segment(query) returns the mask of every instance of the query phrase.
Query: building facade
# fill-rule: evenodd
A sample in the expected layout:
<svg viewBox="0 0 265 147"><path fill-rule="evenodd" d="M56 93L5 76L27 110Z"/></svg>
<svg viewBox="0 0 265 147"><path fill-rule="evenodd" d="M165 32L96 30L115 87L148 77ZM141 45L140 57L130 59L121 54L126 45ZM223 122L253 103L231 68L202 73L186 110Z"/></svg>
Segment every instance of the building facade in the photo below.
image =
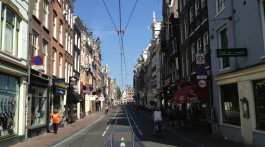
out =
<svg viewBox="0 0 265 147"><path fill-rule="evenodd" d="M0 146L9 146L11 142L17 142L20 140L24 140L27 136L27 127L29 126L29 122L27 119L30 114L25 106L27 105L28 93L29 76L28 72L30 68L29 65L30 60L28 56L28 33L28 25L29 20L28 9L29 6L28 1L2 0L0 2L0 13L1 17L0 24L0 87L0 97L1 95L0 104L1 113L0 128Z"/></svg>
<svg viewBox="0 0 265 147"><path fill-rule="evenodd" d="M253 2L241 1L225 1L218 0L214 1L208 1L209 21L209 33L212 62L213 88L213 104L222 135L227 138L236 141L245 143L254 146L264 146L264 133L265 129L264 116L264 105L265 97L264 93L265 81L265 60L264 34L265 30L264 25L264 10L265 2L261 0ZM228 53L232 51L232 54Z"/></svg>

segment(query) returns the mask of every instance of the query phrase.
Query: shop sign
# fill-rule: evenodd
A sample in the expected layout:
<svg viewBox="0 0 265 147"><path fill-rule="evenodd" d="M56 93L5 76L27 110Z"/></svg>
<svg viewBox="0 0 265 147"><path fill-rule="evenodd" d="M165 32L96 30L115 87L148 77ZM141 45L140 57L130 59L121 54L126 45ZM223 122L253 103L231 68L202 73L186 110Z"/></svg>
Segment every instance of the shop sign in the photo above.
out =
<svg viewBox="0 0 265 147"><path fill-rule="evenodd" d="M69 77L69 85L77 85L77 77Z"/></svg>
<svg viewBox="0 0 265 147"><path fill-rule="evenodd" d="M247 49L245 48L233 48L231 49L218 49L216 50L216 54L217 58L224 57L236 57L243 56L247 56Z"/></svg>
<svg viewBox="0 0 265 147"><path fill-rule="evenodd" d="M65 79L63 78L56 78L58 79L53 79L53 85L59 87L64 88L68 87L67 86L65 82Z"/></svg>
<svg viewBox="0 0 265 147"><path fill-rule="evenodd" d="M59 87L55 87L54 92L56 94L65 95L67 93L64 91L67 91L63 88Z"/></svg>

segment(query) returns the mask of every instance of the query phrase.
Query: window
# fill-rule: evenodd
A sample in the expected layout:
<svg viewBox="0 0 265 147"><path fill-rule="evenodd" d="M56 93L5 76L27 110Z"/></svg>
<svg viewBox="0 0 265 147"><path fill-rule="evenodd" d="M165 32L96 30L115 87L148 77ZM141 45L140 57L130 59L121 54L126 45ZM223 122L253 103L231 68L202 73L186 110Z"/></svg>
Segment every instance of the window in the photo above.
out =
<svg viewBox="0 0 265 147"><path fill-rule="evenodd" d="M63 69L63 64L62 66L63 62L63 57L61 53L59 56L59 77L62 78L63 76L62 77Z"/></svg>
<svg viewBox="0 0 265 147"><path fill-rule="evenodd" d="M53 71L54 72L52 72L55 77L56 75L56 50L57 49L53 48L52 57Z"/></svg>
<svg viewBox="0 0 265 147"><path fill-rule="evenodd" d="M207 4L206 0L201 0L201 7L204 8L206 7L206 2Z"/></svg>
<svg viewBox="0 0 265 147"><path fill-rule="evenodd" d="M17 133L17 129L13 129L13 131L8 130L11 128L13 128L18 125L18 113L16 113L18 103L19 89L19 79L15 77L8 75L0 73L0 92L1 96L0 101L1 108L2 110L1 112L2 116L5 110L8 111L8 115L5 115L5 118L1 117L1 139L5 137L7 137L13 134L13 135ZM3 121L4 118L7 121ZM11 122L13 123L8 123L8 121ZM5 124L7 125L2 125ZM10 104L11 102L11 106Z"/></svg>
<svg viewBox="0 0 265 147"><path fill-rule="evenodd" d="M200 13L200 2L201 1L197 0L195 2L195 16L198 16Z"/></svg>
<svg viewBox="0 0 265 147"><path fill-rule="evenodd" d="M197 41L197 53L204 53L202 46L202 42L200 37Z"/></svg>
<svg viewBox="0 0 265 147"><path fill-rule="evenodd" d="M77 72L78 64L78 52L76 50L74 53L74 68Z"/></svg>
<svg viewBox="0 0 265 147"><path fill-rule="evenodd" d="M48 27L48 17L49 13L48 6L49 4L47 0L44 0L43 5L43 27L44 25L47 29Z"/></svg>
<svg viewBox="0 0 265 147"><path fill-rule="evenodd" d="M193 5L190 9L190 22L193 22L195 17L195 12L194 7Z"/></svg>
<svg viewBox="0 0 265 147"><path fill-rule="evenodd" d="M232 125L236 125L240 126L241 125L240 118L239 98L238 93L238 87L236 83L234 83L232 84L224 85L220 86L221 93L221 97L223 118L223 123L232 124Z"/></svg>
<svg viewBox="0 0 265 147"><path fill-rule="evenodd" d="M65 38L65 49L68 53L69 52L68 49L69 51L68 46L68 40L69 42L68 33L66 29Z"/></svg>
<svg viewBox="0 0 265 147"><path fill-rule="evenodd" d="M33 4L33 15L37 17L38 18L39 18L38 13L39 15L39 4L38 0L32 0L34 1Z"/></svg>
<svg viewBox="0 0 265 147"><path fill-rule="evenodd" d="M220 42L219 40L220 44L219 45L221 49L227 49L228 47L228 41L227 32L227 28L225 27L226 28L222 28L219 32L219 36ZM228 57L224 57L220 59L221 61L221 69L224 69L230 67L229 57L228 59Z"/></svg>
<svg viewBox="0 0 265 147"><path fill-rule="evenodd" d="M188 49L186 49L186 62L185 60L186 64L186 76L190 75L189 74L189 63L190 65L189 61L190 59L188 55L189 53Z"/></svg>
<svg viewBox="0 0 265 147"><path fill-rule="evenodd" d="M194 42L191 46L192 60L193 61L195 61L196 57L196 52L197 54L196 48L196 44Z"/></svg>
<svg viewBox="0 0 265 147"><path fill-rule="evenodd" d="M74 33L74 37L75 41L74 39L74 43L77 47L78 44L77 41L78 43L78 35L76 31Z"/></svg>
<svg viewBox="0 0 265 147"><path fill-rule="evenodd" d="M57 16L56 12L54 12L53 17L53 36L56 40L56 36L57 32L55 31L57 31L56 27L57 21Z"/></svg>
<svg viewBox="0 0 265 147"><path fill-rule="evenodd" d="M68 62L66 60L65 65L65 81L67 84L69 80L68 77Z"/></svg>
<svg viewBox="0 0 265 147"><path fill-rule="evenodd" d="M225 0L216 0L216 5L217 13L218 13L224 9L225 7Z"/></svg>
<svg viewBox="0 0 265 147"><path fill-rule="evenodd" d="M47 103L46 105L47 100L45 96L46 96L46 92L47 93L45 88L38 87L34 86L32 86L32 93L31 110L31 126L36 126L46 124L46 117L47 115L45 114L47 107Z"/></svg>
<svg viewBox="0 0 265 147"><path fill-rule="evenodd" d="M59 38L60 36L59 41L62 46L62 42L63 38L62 40L63 36L63 31L62 33L63 29L63 24L61 20L60 23L60 29L59 36L60 34Z"/></svg>
<svg viewBox="0 0 265 147"><path fill-rule="evenodd" d="M256 129L265 131L265 79L261 79L263 80L259 80L253 81L254 97L255 101L256 115Z"/></svg>
<svg viewBox="0 0 265 147"><path fill-rule="evenodd" d="M70 37L70 55L73 55L73 39L74 38Z"/></svg>
<svg viewBox="0 0 265 147"><path fill-rule="evenodd" d="M204 34L203 37L203 45L204 53L207 53L205 54L209 53L209 45L208 40L209 42L208 38L209 40L208 33L208 32Z"/></svg>
<svg viewBox="0 0 265 147"><path fill-rule="evenodd" d="M47 70L47 60L48 52L47 54L48 48L48 42L44 39L43 38L42 49L43 63L43 70L45 74L47 73L46 68Z"/></svg>
<svg viewBox="0 0 265 147"><path fill-rule="evenodd" d="M32 30L32 60L34 56L38 55L38 36L39 36L37 32L34 30Z"/></svg>
<svg viewBox="0 0 265 147"><path fill-rule="evenodd" d="M3 5L2 4L1 19L0 38L0 49L1 49L6 52L15 56L17 56L19 39L18 37L20 28L20 21L14 13L9 9Z"/></svg>
<svg viewBox="0 0 265 147"><path fill-rule="evenodd" d="M185 18L184 23L184 39L187 40L188 38L188 18Z"/></svg>

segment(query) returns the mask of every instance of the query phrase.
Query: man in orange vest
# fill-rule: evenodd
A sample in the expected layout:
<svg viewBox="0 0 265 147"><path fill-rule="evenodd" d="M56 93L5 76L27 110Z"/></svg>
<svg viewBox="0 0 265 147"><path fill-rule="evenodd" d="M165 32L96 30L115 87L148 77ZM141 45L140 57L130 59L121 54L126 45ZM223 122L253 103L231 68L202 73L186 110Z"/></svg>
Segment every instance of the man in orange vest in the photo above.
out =
<svg viewBox="0 0 265 147"><path fill-rule="evenodd" d="M59 114L57 109L54 109L53 112L53 114L51 114L51 118L53 122L54 135L55 134L57 134L58 128L61 118L60 112Z"/></svg>

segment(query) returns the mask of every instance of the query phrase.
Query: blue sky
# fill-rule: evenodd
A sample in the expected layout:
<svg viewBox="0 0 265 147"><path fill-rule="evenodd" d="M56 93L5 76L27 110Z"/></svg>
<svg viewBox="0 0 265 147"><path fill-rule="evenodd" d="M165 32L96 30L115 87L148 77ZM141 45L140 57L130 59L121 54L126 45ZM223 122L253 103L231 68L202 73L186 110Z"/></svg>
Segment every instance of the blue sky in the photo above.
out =
<svg viewBox="0 0 265 147"><path fill-rule="evenodd" d="M152 20L153 11L155 12L157 20L162 20L162 0L121 0L121 28L123 31L129 20L129 23L124 35L124 41L123 48L124 46L125 63L122 57L122 67L121 64L120 46L119 39L117 33L105 6L103 0L77 0L74 4L74 14L80 17L80 19L84 21L84 24L88 27L89 31L93 32L95 38L99 36L101 40L102 66L108 64L109 70L109 76L116 79L117 84L120 88L125 89L126 85L133 85L133 74L134 66L137 60L140 56L142 52L147 46L151 39L152 30L148 30L148 26L151 26ZM120 29L119 6L119 0L105 0L105 3L109 11L115 25L117 29ZM130 20L129 19L136 2L137 2L136 6Z"/></svg>

